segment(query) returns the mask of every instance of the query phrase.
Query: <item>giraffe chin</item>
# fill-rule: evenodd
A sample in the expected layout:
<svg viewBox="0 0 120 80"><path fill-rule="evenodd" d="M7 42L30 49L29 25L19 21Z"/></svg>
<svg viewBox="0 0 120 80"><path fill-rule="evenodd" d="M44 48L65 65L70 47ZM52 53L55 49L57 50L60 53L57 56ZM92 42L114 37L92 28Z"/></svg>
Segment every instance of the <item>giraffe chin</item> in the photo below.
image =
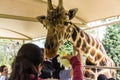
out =
<svg viewBox="0 0 120 80"><path fill-rule="evenodd" d="M48 58L54 58L57 54L58 48L53 48L55 49L48 49L50 50L46 49L45 50L45 56Z"/></svg>

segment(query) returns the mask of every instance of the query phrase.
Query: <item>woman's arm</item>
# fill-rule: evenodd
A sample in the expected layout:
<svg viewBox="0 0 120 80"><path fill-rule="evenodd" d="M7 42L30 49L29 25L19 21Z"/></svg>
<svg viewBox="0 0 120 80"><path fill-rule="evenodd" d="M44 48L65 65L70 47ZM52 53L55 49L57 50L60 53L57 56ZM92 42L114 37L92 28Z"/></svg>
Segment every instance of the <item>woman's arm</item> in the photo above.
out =
<svg viewBox="0 0 120 80"><path fill-rule="evenodd" d="M77 56L73 56L72 58L71 56L70 62L72 66L73 70L73 80L83 80L83 74L81 69L82 69L81 63L80 62Z"/></svg>

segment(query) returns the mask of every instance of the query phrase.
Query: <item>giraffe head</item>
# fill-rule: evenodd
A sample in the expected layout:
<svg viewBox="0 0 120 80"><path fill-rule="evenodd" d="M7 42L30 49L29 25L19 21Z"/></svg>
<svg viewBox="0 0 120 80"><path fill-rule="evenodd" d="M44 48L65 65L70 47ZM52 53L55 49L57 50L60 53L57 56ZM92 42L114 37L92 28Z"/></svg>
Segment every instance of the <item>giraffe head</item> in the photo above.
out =
<svg viewBox="0 0 120 80"><path fill-rule="evenodd" d="M59 3L57 7L55 9L52 5L52 4L51 0L48 0L47 16L38 16L37 18L43 25L47 30L47 35L45 43L45 52L46 56L50 58L55 57L55 56L57 53L59 47L61 43L63 43L65 40L64 36L67 28L68 27L67 24L75 15L78 9L74 8L76 9L71 9L68 11L66 11L63 7L63 1L61 0L59 0Z"/></svg>

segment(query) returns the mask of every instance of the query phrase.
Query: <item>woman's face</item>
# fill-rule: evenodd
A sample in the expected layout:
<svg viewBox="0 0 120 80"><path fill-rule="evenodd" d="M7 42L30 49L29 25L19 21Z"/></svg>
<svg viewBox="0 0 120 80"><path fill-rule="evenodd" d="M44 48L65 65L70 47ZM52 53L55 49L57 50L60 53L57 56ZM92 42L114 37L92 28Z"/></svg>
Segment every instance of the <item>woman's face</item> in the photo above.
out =
<svg viewBox="0 0 120 80"><path fill-rule="evenodd" d="M0 74L7 76L8 74L8 68L6 67L4 67L3 72Z"/></svg>
<svg viewBox="0 0 120 80"><path fill-rule="evenodd" d="M40 73L42 68L42 65L40 63L37 67L37 72Z"/></svg>

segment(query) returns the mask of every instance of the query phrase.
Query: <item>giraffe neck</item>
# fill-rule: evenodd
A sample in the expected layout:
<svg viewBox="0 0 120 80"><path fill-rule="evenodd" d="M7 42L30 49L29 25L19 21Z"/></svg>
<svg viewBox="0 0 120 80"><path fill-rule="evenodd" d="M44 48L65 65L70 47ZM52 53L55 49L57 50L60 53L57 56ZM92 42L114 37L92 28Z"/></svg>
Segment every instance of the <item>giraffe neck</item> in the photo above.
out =
<svg viewBox="0 0 120 80"><path fill-rule="evenodd" d="M106 53L101 43L99 43L99 41L88 34L82 30L77 27L77 26L72 23L71 24L70 22L69 27L66 31L67 32L69 36L67 37L68 39L68 41L72 42L73 46L77 48L80 52L86 56L88 60L89 61L94 64L103 59L106 54Z"/></svg>

